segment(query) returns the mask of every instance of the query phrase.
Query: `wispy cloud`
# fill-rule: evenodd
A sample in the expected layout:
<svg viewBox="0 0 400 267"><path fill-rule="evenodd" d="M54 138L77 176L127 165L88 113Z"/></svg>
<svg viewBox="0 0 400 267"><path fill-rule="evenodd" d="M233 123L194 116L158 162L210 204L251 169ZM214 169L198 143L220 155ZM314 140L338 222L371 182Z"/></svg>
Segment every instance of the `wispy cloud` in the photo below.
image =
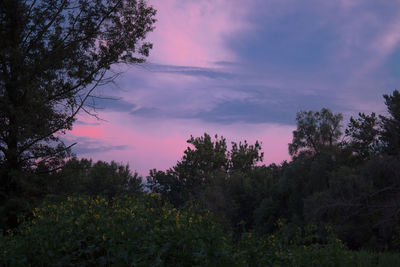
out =
<svg viewBox="0 0 400 267"><path fill-rule="evenodd" d="M358 72L359 76L363 77L374 71L382 65L386 59L396 51L396 49L399 49L400 41L400 9L397 16L397 17L388 23L383 32L379 33L376 37L368 46L372 53L371 53L368 61Z"/></svg>
<svg viewBox="0 0 400 267"><path fill-rule="evenodd" d="M208 78L213 79L232 79L238 76L220 69L214 68L209 68L189 66L164 65L158 64L147 64L146 66L149 71L154 72L174 74L191 76ZM220 62L215 64L221 64Z"/></svg>
<svg viewBox="0 0 400 267"><path fill-rule="evenodd" d="M72 152L80 156L90 157L99 153L110 152L120 151L125 150L130 150L134 147L127 145L113 145L108 142L104 140L93 137L87 136L73 136L69 135L64 139L68 143L76 143L72 148Z"/></svg>
<svg viewBox="0 0 400 267"><path fill-rule="evenodd" d="M77 125L92 126L98 126L102 124L99 122L88 122L80 120L78 120L73 124Z"/></svg>
<svg viewBox="0 0 400 267"><path fill-rule="evenodd" d="M135 103L131 103L119 97L115 97L104 95L102 95L102 96L90 98L86 103L88 105L98 110L116 111L119 112L129 112L137 107Z"/></svg>

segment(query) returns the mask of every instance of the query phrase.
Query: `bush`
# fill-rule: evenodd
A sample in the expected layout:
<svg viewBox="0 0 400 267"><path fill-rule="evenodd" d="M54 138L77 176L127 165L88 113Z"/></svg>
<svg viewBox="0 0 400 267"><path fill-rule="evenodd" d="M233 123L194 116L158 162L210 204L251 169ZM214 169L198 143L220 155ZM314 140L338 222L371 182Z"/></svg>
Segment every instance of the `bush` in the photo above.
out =
<svg viewBox="0 0 400 267"><path fill-rule="evenodd" d="M195 214L192 207L178 210L160 200L157 195L153 194L141 199L134 199L127 197L115 198L109 201L104 198L76 197L67 199L57 204L53 201L46 201L34 210L33 219L22 223L14 232L10 230L0 237L0 250L2 254L0 265L5 266L32 265L36 266L51 265L65 266L78 264L83 265L101 266L113 264L119 265L144 266L157 266L166 265L173 266L218 265L230 264L230 247L220 227L216 225L213 216L207 212L199 212Z"/></svg>

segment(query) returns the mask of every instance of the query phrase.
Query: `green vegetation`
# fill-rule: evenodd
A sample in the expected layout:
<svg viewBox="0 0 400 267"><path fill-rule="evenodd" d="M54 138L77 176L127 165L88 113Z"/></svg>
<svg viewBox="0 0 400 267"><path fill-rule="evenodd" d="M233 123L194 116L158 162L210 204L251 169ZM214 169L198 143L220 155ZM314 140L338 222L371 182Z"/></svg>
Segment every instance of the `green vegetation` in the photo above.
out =
<svg viewBox="0 0 400 267"><path fill-rule="evenodd" d="M255 230L259 235L268 235L276 230L276 221L281 218L288 222L287 236L292 237L295 229L317 222L321 225L332 225L334 231L343 242L352 249L386 250L399 251L400 226L399 222L400 166L398 135L400 124L399 114L400 96L397 90L391 95L384 96L390 117L360 114L359 118L352 118L343 136L342 114L334 114L326 108L318 112L310 111L302 111L297 114L297 128L293 133L293 140L288 149L293 157L291 162L285 162L279 166L273 164L269 166L261 165L263 155L259 144L233 143L229 152L225 139L216 137L214 142L208 134L198 138L192 138L187 142L193 146L187 148L181 161L165 172L153 170L148 178L148 188L162 195L177 207L191 201L197 201L216 214L218 221L223 224L225 229L239 235L243 232Z"/></svg>
<svg viewBox="0 0 400 267"><path fill-rule="evenodd" d="M111 264L142 266L152 266L184 264L190 266L202 264L215 265L229 260L223 233L220 227L214 223L212 216L209 212L193 212L193 206L178 210L160 200L158 196L154 193L149 196L136 199L128 197L121 197L109 200L101 197L69 197L63 201L48 200L33 210L33 220L21 223L14 236L10 233L2 239L1 243L3 256L3 264L8 264L12 266L30 264L37 266L50 264L64 266L72 264L99 266Z"/></svg>
<svg viewBox="0 0 400 267"><path fill-rule="evenodd" d="M301 111L296 115L297 126L288 150L293 160L280 164L262 165L263 154L259 143L249 144L245 141L228 145L225 138L206 134L188 139L189 145L180 161L166 171L151 170L144 185L140 176L123 165L70 157L70 150L59 137L72 127L78 113L84 111L90 114L97 96L94 91L97 86L111 82L115 77L109 70L116 63L142 63L152 46L144 40L146 36L153 29L155 10L144 1L124 0L34 1L6 0L0 2L0 226L0 265L5 266L111 266L396 266L400 261L400 94L396 89L391 95L384 95L388 115L364 114L352 119L343 132L343 116L325 108L320 111Z"/></svg>
<svg viewBox="0 0 400 267"><path fill-rule="evenodd" d="M33 210L32 218L22 222L17 229L10 230L0 237L0 265L5 266L47 265L54 266L81 265L86 266L253 266L389 266L399 262L400 254L353 252L346 249L343 244L330 233L330 229L326 227L327 239L324 245L312 242L315 237L315 225L299 230L293 240L286 240L283 233L286 226L280 219L277 223L279 230L265 238L261 238L253 233L244 233L236 243L230 234L225 233L209 211L201 210L198 206L188 205L178 210L161 199L159 195L154 193L136 198L124 196L111 199L100 197L50 197L43 204Z"/></svg>

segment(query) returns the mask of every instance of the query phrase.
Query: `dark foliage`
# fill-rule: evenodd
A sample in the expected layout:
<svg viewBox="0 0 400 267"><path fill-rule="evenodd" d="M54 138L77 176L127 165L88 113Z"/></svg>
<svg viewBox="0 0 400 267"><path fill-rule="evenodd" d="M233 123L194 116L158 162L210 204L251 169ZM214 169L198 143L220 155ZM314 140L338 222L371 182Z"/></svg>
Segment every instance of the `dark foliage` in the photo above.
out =
<svg viewBox="0 0 400 267"><path fill-rule="evenodd" d="M294 239L300 229L316 224L315 237L308 244L325 240L324 227L329 224L335 232L350 248L357 249L364 248L378 250L400 250L398 239L400 235L400 183L400 164L398 139L400 122L399 94L397 90L391 95L384 96L390 117L360 114L358 118L351 118L347 128L343 134L341 130L342 115L333 113L326 108L318 112L310 111L302 111L297 114L297 130L293 132L293 142L288 146L293 157L291 162L285 162L280 165L261 166L257 163L262 160L261 148L258 143L250 147L247 143L232 144L232 148L229 152L224 138L213 140L206 134L200 138L192 138L188 141L195 149L188 148L182 160L173 168L165 172L152 171L149 178L149 188L165 197L177 206L181 206L188 202L198 201L214 212L227 229L237 234L252 229L262 235L267 235L279 230L281 222L287 222L282 234L289 240Z"/></svg>
<svg viewBox="0 0 400 267"><path fill-rule="evenodd" d="M48 192L52 194L69 196L70 195L88 195L93 196L102 195L110 198L122 194L137 194L142 192L142 182L137 173L132 174L128 165L125 166L112 161L111 163L100 161L93 163L92 160L72 158L73 159L68 160L60 171L52 174L47 179L52 182L48 184Z"/></svg>
<svg viewBox="0 0 400 267"><path fill-rule="evenodd" d="M390 117L380 116L382 123L381 141L385 144L385 152L390 155L399 155L400 151L400 92L397 90L395 90L392 95L384 95L385 103L387 107Z"/></svg>

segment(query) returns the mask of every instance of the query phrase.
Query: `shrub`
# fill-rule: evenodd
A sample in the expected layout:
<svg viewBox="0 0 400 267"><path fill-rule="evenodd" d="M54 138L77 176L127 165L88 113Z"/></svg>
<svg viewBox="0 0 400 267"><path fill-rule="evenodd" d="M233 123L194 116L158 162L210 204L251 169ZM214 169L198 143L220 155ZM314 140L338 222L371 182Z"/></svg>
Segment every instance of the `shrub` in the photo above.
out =
<svg viewBox="0 0 400 267"><path fill-rule="evenodd" d="M229 243L221 229L215 222L213 216L208 212L193 212L193 206L178 210L160 200L157 195L152 194L139 200L128 197L115 198L109 201L101 197L69 197L64 201L57 203L53 201L46 201L34 210L32 220L24 222L14 231L9 231L0 237L1 265L32 265L36 266L51 265L104 265L157 266L163 265L176 266L214 265L229 264L230 260L230 250Z"/></svg>

